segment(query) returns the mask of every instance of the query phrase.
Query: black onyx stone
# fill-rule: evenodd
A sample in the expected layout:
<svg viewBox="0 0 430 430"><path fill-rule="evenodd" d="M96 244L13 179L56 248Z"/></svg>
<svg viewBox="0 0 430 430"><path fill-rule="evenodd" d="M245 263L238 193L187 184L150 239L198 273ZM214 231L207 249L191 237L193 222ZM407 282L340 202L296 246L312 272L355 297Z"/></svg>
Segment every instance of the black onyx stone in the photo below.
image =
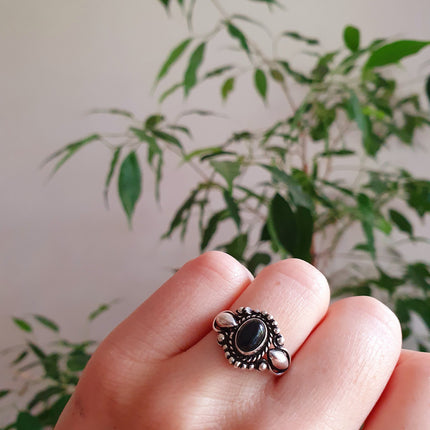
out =
<svg viewBox="0 0 430 430"><path fill-rule="evenodd" d="M237 348L244 354L248 354L259 349L266 339L267 333L267 329L264 323L260 319L254 318L247 321L241 325L236 334L236 338L235 340Z"/></svg>

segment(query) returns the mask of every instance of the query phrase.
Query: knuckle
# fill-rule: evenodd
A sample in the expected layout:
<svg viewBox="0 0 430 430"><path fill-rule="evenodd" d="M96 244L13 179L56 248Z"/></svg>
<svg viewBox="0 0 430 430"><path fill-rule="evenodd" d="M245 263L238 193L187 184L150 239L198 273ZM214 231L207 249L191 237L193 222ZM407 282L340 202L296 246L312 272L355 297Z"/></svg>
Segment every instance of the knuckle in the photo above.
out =
<svg viewBox="0 0 430 430"><path fill-rule="evenodd" d="M220 251L209 251L202 254L196 258L186 263L181 270L196 272L201 274L201 276L210 277L216 276L229 281L233 279L244 278L252 279L252 276L248 270L237 260L228 254Z"/></svg>
<svg viewBox="0 0 430 430"><path fill-rule="evenodd" d="M330 291L327 279L318 269L309 263L303 260L295 258L290 258L275 263L263 269L259 276L271 276L276 273L291 279L302 286L318 299L318 301L323 300L328 303L330 295Z"/></svg>
<svg viewBox="0 0 430 430"><path fill-rule="evenodd" d="M401 341L401 330L399 321L395 314L384 304L372 296L356 296L340 300L337 304L344 307L346 312L350 312L362 326L366 325L373 332L377 331L380 336L386 340L389 338L400 345Z"/></svg>

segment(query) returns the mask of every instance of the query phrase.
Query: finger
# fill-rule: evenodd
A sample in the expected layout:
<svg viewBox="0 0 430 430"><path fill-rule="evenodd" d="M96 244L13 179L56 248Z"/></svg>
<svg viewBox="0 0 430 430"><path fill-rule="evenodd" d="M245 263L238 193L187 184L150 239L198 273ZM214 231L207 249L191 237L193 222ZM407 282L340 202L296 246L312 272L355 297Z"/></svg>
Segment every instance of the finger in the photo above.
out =
<svg viewBox="0 0 430 430"><path fill-rule="evenodd" d="M352 297L334 303L330 308L324 320L311 335L296 355L289 371L285 376L276 380L273 386L276 398L274 416L282 416L285 422L285 428L322 429L358 429L374 406L388 381L400 354L401 342L400 325L395 315L384 305L375 299L368 297Z"/></svg>
<svg viewBox="0 0 430 430"><path fill-rule="evenodd" d="M249 285L229 309L235 310L241 307L249 307L253 309L265 310L274 316L285 339L285 346L291 355L295 353L305 339L326 313L328 307L330 293L326 278L313 266L302 260L291 258L271 265L262 270L253 282ZM216 339L213 333L209 333L196 347L198 356L201 352L209 360L215 355L218 363L220 357L225 357L217 344ZM214 344L218 350L214 352Z"/></svg>
<svg viewBox="0 0 430 430"><path fill-rule="evenodd" d="M104 352L108 349L113 349L120 354L124 354L136 361L141 362L145 359L160 359L169 357L189 348L204 336L210 329L213 316L220 308L228 307L251 281L252 276L247 269L232 257L222 252L213 251L204 254L186 264L172 277L112 332L99 348Z"/></svg>
<svg viewBox="0 0 430 430"><path fill-rule="evenodd" d="M398 429L411 430L428 428L430 425L430 354L413 351L402 350L399 361L382 396L368 418L364 427L365 430L388 429Z"/></svg>
<svg viewBox="0 0 430 430"><path fill-rule="evenodd" d="M276 318L285 340L285 345L291 354L295 352L326 313L329 301L329 289L325 277L313 266L301 260L295 259L287 259L271 265L264 269L232 305L229 309L235 310L242 306L248 306L253 309L266 310ZM219 410L233 422L237 421L244 422L245 417L251 424L254 420L254 412L260 412L261 398L268 394L265 386L276 377L269 372L260 372L253 370L236 369L229 364L217 342L215 333L212 332L187 352L177 358L181 361L176 365L187 373L187 382L182 394L185 403L191 399L200 398L197 416L205 416L209 421L220 422ZM294 358L291 366L295 367ZM288 378L288 373L281 377ZM214 403L221 406L214 408Z"/></svg>
<svg viewBox="0 0 430 430"><path fill-rule="evenodd" d="M234 310L240 307L249 307L253 309L265 310L274 316L285 339L285 346L291 355L294 354L310 333L323 317L327 310L330 298L330 290L326 279L323 274L310 264L302 260L290 258L271 265L264 269L248 287L243 292L232 306Z"/></svg>

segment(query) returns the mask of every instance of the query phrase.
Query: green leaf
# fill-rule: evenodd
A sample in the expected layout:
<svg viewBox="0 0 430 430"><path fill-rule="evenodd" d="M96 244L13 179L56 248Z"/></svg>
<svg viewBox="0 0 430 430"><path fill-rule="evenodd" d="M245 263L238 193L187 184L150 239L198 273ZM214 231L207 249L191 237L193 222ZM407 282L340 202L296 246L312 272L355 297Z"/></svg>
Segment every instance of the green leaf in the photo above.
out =
<svg viewBox="0 0 430 430"><path fill-rule="evenodd" d="M230 190L232 189L233 182L235 178L239 176L240 170L241 165L239 161L218 161L212 160L210 163L214 170L222 176L226 181Z"/></svg>
<svg viewBox="0 0 430 430"><path fill-rule="evenodd" d="M213 147L209 147L197 149L189 153L184 155L183 159L186 163L187 162L196 157L197 157L216 154L225 153L225 151L223 151L221 146L211 146Z"/></svg>
<svg viewBox="0 0 430 430"><path fill-rule="evenodd" d="M426 213L430 212L430 181L409 178L404 187L407 195L407 202L409 206L416 210L417 214L422 218Z"/></svg>
<svg viewBox="0 0 430 430"><path fill-rule="evenodd" d="M38 416L39 420L46 426L55 426L60 416L71 396L69 393L60 397L53 405L48 408L43 410Z"/></svg>
<svg viewBox="0 0 430 430"><path fill-rule="evenodd" d="M391 220L399 229L400 230L409 234L409 235L413 235L413 228L411 224L404 215L403 215L399 212L393 209L389 209L389 215Z"/></svg>
<svg viewBox="0 0 430 430"><path fill-rule="evenodd" d="M23 331L28 332L32 332L32 328L31 325L22 319L14 317L12 319L15 324L16 325Z"/></svg>
<svg viewBox="0 0 430 430"><path fill-rule="evenodd" d="M317 154L318 157L323 157L342 156L348 156L355 155L355 151L346 149L343 149L339 150L327 150Z"/></svg>
<svg viewBox="0 0 430 430"><path fill-rule="evenodd" d="M328 74L330 70L329 66L337 55L339 51L333 51L320 56L315 67L311 70L311 78L317 82L322 82Z"/></svg>
<svg viewBox="0 0 430 430"><path fill-rule="evenodd" d="M351 97L349 101L349 104L351 119L354 119L362 133L362 138L363 146L367 154L371 156L375 156L381 147L383 140L376 135L372 131L372 124L368 116L363 113L363 110L359 100L356 94L351 91Z"/></svg>
<svg viewBox="0 0 430 430"><path fill-rule="evenodd" d="M376 253L375 249L373 229L374 221L374 215L373 206L372 202L368 196L362 193L359 193L357 199L358 210L360 214L361 222L363 231L367 240L369 251L373 258L376 258Z"/></svg>
<svg viewBox="0 0 430 430"><path fill-rule="evenodd" d="M313 38L309 38L302 35L296 32L294 32L288 31L281 34L281 36L289 37L290 38L307 43L309 45L318 45L319 43L319 41L317 39Z"/></svg>
<svg viewBox="0 0 430 430"><path fill-rule="evenodd" d="M127 216L129 225L131 228L131 222L136 204L141 194L142 187L141 189L142 176L137 156L135 151L131 151L127 157L123 161L120 168L118 183L118 191L122 205Z"/></svg>
<svg viewBox="0 0 430 430"><path fill-rule="evenodd" d="M42 424L40 423L39 419L31 415L30 413L26 412L19 412L16 423L16 430L43 430Z"/></svg>
<svg viewBox="0 0 430 430"><path fill-rule="evenodd" d="M240 45L244 51L245 50L249 55L250 52L246 37L245 36L236 26L229 22L227 24L227 28L229 35L239 41Z"/></svg>
<svg viewBox="0 0 430 430"><path fill-rule="evenodd" d="M388 65L397 63L404 58L415 54L425 47L430 44L430 41L404 40L399 40L385 45L376 50L372 53L364 66L364 70Z"/></svg>
<svg viewBox="0 0 430 430"><path fill-rule="evenodd" d="M69 370L74 372L78 371L82 371L91 357L89 354L81 350L76 350L71 353L68 360L67 361L67 366Z"/></svg>
<svg viewBox="0 0 430 430"><path fill-rule="evenodd" d="M187 97L192 88L196 85L197 81L197 72L203 61L206 46L206 42L202 42L193 52L190 57L188 65L184 77L184 93Z"/></svg>
<svg viewBox="0 0 430 430"><path fill-rule="evenodd" d="M174 145L182 149L182 145L180 141L174 136L165 132L163 132L159 130L152 130L152 134L156 137L166 142Z"/></svg>
<svg viewBox="0 0 430 430"><path fill-rule="evenodd" d="M247 234L243 233L245 234L241 234L235 238L229 243L222 246L222 247L225 251L227 253L237 260L239 261L243 261L243 255L246 249L248 238Z"/></svg>
<svg viewBox="0 0 430 430"><path fill-rule="evenodd" d="M28 344L33 353L41 360L43 360L48 356L42 351L43 350L33 343L29 342Z"/></svg>
<svg viewBox="0 0 430 430"><path fill-rule="evenodd" d="M228 71L232 70L234 67L230 65L228 65L224 66L218 67L206 73L203 78L204 80L219 76Z"/></svg>
<svg viewBox="0 0 430 430"><path fill-rule="evenodd" d="M354 192L353 191L338 184L338 183L325 180L321 180L321 183L331 188L335 189L340 192L348 196L352 197L354 196Z"/></svg>
<svg viewBox="0 0 430 430"><path fill-rule="evenodd" d="M110 108L112 109L95 109L89 112L92 114L102 114L117 115L126 117L132 119L134 118L134 114L131 112L126 110L114 108Z"/></svg>
<svg viewBox="0 0 430 430"><path fill-rule="evenodd" d="M402 299L398 299L396 302L395 307L395 312L399 320L402 324L410 321L410 316L408 307L406 305Z"/></svg>
<svg viewBox="0 0 430 430"><path fill-rule="evenodd" d="M168 97L175 92L180 88L184 86L183 82L179 82L181 83L177 83L170 87L168 89L163 92L159 99L159 102L160 104L164 102L167 97Z"/></svg>
<svg viewBox="0 0 430 430"><path fill-rule="evenodd" d="M27 357L28 353L28 350L25 350L23 351L17 355L17 356L11 363L11 365L16 365L18 364Z"/></svg>
<svg viewBox="0 0 430 430"><path fill-rule="evenodd" d="M255 86L258 92L264 101L266 100L267 86L267 79L265 74L263 70L259 69L256 69L255 72L254 76L254 80Z"/></svg>
<svg viewBox="0 0 430 430"><path fill-rule="evenodd" d="M54 386L50 386L43 390L38 392L32 399L28 404L27 407L30 410L40 403L40 402L44 402L51 398L53 396L62 393L64 393L64 388L60 386L56 385Z"/></svg>
<svg viewBox="0 0 430 430"><path fill-rule="evenodd" d="M311 262L312 258L311 254L311 250L314 227L314 222L312 212L307 208L302 206L298 206L295 214L297 233L297 237L294 249L293 256L297 258L300 258L306 261Z"/></svg>
<svg viewBox="0 0 430 430"><path fill-rule="evenodd" d="M378 229L384 233L384 234L388 235L390 234L392 230L392 226L390 222L384 218L381 214L377 214L374 220L374 227Z"/></svg>
<svg viewBox="0 0 430 430"><path fill-rule="evenodd" d="M55 380L53 381L58 381L60 377L59 363L60 355L56 353L52 353L52 354L47 355L41 362L44 368L46 375L46 377Z"/></svg>
<svg viewBox="0 0 430 430"><path fill-rule="evenodd" d="M88 315L88 320L91 321L92 321L100 315L111 308L111 303L105 303L100 305L97 308Z"/></svg>
<svg viewBox="0 0 430 430"><path fill-rule="evenodd" d="M163 158L163 153L156 140L154 137L148 134L143 130L131 127L130 129L140 140L145 142L148 144L147 153L147 159L148 163L155 172L155 197L158 202L159 199L159 187L161 179L162 174ZM180 144L178 140L176 143L174 136L168 135L156 130L152 130L153 134L163 135L164 138L171 139L173 138L174 144ZM158 157L157 163L158 164L154 165L154 160L157 155Z"/></svg>
<svg viewBox="0 0 430 430"><path fill-rule="evenodd" d="M256 199L260 203L265 203L265 198L264 194L260 195L246 187L240 185L236 185L235 188L240 190L244 192L248 197L252 197Z"/></svg>
<svg viewBox="0 0 430 430"><path fill-rule="evenodd" d="M200 190L198 187L197 189L193 190L189 196L177 211L172 220L170 224L169 228L167 232L163 234L162 238L166 238L170 237L174 230L189 217L190 210L194 204L197 196Z"/></svg>
<svg viewBox="0 0 430 430"><path fill-rule="evenodd" d="M427 346L421 343L418 343L418 351L421 352L430 352L430 351Z"/></svg>
<svg viewBox="0 0 430 430"><path fill-rule="evenodd" d="M186 135L191 139L192 139L192 134L189 128L184 126L178 125L169 125L166 127L172 130L181 132Z"/></svg>
<svg viewBox="0 0 430 430"><path fill-rule="evenodd" d="M272 175L273 180L275 180L285 184L291 196L294 203L298 206L303 206L312 209L313 207L313 203L311 197L305 192L300 184L294 178L283 171L274 166L272 166L261 164L261 168L262 167L269 171Z"/></svg>
<svg viewBox="0 0 430 430"><path fill-rule="evenodd" d="M398 278L392 277L387 274L380 268L378 268L379 275L380 275L379 279L372 281L372 283L373 283L380 288L387 290L391 295L395 292L396 288L405 284L405 280L402 278Z"/></svg>
<svg viewBox="0 0 430 430"><path fill-rule="evenodd" d="M347 26L344 30L343 36L345 45L350 51L355 52L359 49L360 43L360 34L359 30L355 27L351 26Z"/></svg>
<svg viewBox="0 0 430 430"><path fill-rule="evenodd" d="M155 128L166 119L165 118L163 115L159 114L153 114L155 115L151 115L145 120L145 124L144 127L151 130Z"/></svg>
<svg viewBox="0 0 430 430"><path fill-rule="evenodd" d="M166 9L168 9L170 1L171 0L159 0Z"/></svg>
<svg viewBox="0 0 430 430"><path fill-rule="evenodd" d="M11 390L7 389L4 389L0 390L0 398L7 396L10 392L11 394Z"/></svg>
<svg viewBox="0 0 430 430"><path fill-rule="evenodd" d="M290 64L286 61L278 61L278 64L280 64L288 75L290 75L297 83L304 84L308 84L312 83L312 79L299 72L298 72L291 68Z"/></svg>
<svg viewBox="0 0 430 430"><path fill-rule="evenodd" d="M166 75L175 62L176 63L189 45L192 40L190 37L184 40L171 51L168 57L163 64L156 78L156 84Z"/></svg>
<svg viewBox="0 0 430 430"><path fill-rule="evenodd" d="M270 74L273 79L277 82L284 82L284 77L282 73L279 70L275 69L270 69Z"/></svg>
<svg viewBox="0 0 430 430"><path fill-rule="evenodd" d="M108 194L111 181L116 167L118 163L121 150L121 147L117 147L113 153L108 173L105 182L104 188L104 192L103 193L106 206L107 207L109 207L108 198Z"/></svg>
<svg viewBox="0 0 430 430"><path fill-rule="evenodd" d="M146 131L139 128L131 127L130 126L130 131L141 141L146 142L149 144L151 144L156 143L154 137L149 135Z"/></svg>
<svg viewBox="0 0 430 430"><path fill-rule="evenodd" d="M295 249L297 234L296 218L289 204L281 195L277 193L270 202L268 218L268 228L272 241L281 246L292 255L293 255Z"/></svg>
<svg viewBox="0 0 430 430"><path fill-rule="evenodd" d="M206 249L209 243L216 231L219 223L229 217L229 211L223 210L213 214L209 220L207 226L203 231L202 238L200 246L200 250L203 251Z"/></svg>
<svg viewBox="0 0 430 430"><path fill-rule="evenodd" d="M417 298L406 298L402 300L404 304L408 309L413 311L417 313L423 320L426 324L430 330L430 298L421 299Z"/></svg>
<svg viewBox="0 0 430 430"><path fill-rule="evenodd" d="M427 295L430 291L430 274L428 265L426 263L418 262L407 265L406 276L407 278L413 285L418 287L423 290L424 294Z"/></svg>
<svg viewBox="0 0 430 430"><path fill-rule="evenodd" d="M57 324L51 320L41 315L33 315L36 320L43 325L51 330L55 332L59 332L59 328Z"/></svg>
<svg viewBox="0 0 430 430"><path fill-rule="evenodd" d="M223 101L224 101L228 98L229 94L233 91L235 82L235 78L233 77L229 77L231 78L226 79L223 84L221 88L221 93Z"/></svg>
<svg viewBox="0 0 430 430"><path fill-rule="evenodd" d="M362 107L356 93L351 91L351 96L349 100L349 103L351 118L355 120L359 128L362 132L364 136L368 134L368 126L365 115L363 113Z"/></svg>
<svg viewBox="0 0 430 430"><path fill-rule="evenodd" d="M181 117L192 115L204 116L211 116L222 117L226 118L226 117L219 113L213 111L201 109L190 109L192 110L188 110L181 113Z"/></svg>
<svg viewBox="0 0 430 430"><path fill-rule="evenodd" d="M251 273L255 275L257 270L258 266L263 265L265 266L271 263L271 258L269 254L265 253L257 252L246 262L246 266Z"/></svg>
<svg viewBox="0 0 430 430"><path fill-rule="evenodd" d="M54 159L62 155L60 159L56 164L51 172L51 176L55 174L64 163L73 155L79 150L90 143L96 141L100 139L100 135L94 134L83 139L69 144L60 149L49 156L42 164L44 165Z"/></svg>
<svg viewBox="0 0 430 430"><path fill-rule="evenodd" d="M231 193L231 191L225 190L223 190L223 196L227 206L227 208L231 217L235 223L237 227L238 230L240 230L241 224L240 212L239 207L236 201L233 197Z"/></svg>

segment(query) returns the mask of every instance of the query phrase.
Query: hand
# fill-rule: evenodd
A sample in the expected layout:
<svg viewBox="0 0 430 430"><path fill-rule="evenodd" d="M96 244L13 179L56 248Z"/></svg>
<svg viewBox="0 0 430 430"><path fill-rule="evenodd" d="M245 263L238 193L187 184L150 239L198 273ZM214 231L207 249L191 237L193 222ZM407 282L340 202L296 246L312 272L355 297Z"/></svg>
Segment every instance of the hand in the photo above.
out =
<svg viewBox="0 0 430 430"><path fill-rule="evenodd" d="M356 430L364 423L364 430L430 429L430 354L401 350L401 333L398 320L386 306L371 297L353 297L340 300L329 306L329 288L323 275L309 264L297 259L284 260L265 268L254 280L247 270L234 259L220 252L209 252L189 262L183 267L106 338L95 353L84 371L76 391L62 414L56 430L213 429L221 429ZM224 309L235 310L242 306L268 311L275 316L285 340L285 346L292 356L291 367L281 377L266 371L237 369L228 364L211 328L213 317Z"/></svg>

